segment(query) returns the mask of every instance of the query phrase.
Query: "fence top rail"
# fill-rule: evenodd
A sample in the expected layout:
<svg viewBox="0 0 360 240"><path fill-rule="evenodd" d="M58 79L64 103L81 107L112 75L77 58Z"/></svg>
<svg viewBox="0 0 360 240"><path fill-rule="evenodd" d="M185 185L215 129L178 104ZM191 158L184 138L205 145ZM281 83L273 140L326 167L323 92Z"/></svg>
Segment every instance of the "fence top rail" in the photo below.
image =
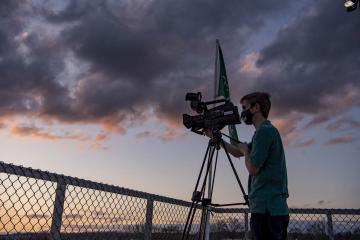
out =
<svg viewBox="0 0 360 240"><path fill-rule="evenodd" d="M38 179L46 181L50 181L65 185L69 185L103 191L135 197L172 204L174 204L187 207L191 205L189 202L181 200L163 196L161 196L144 192L125 188L117 186L101 183L91 181L63 175L37 169L33 169L29 167L18 166L0 161L0 173L4 173L21 176L25 177Z"/></svg>
<svg viewBox="0 0 360 240"><path fill-rule="evenodd" d="M310 208L306 209L302 208L291 208L290 210L289 208L290 215L291 213L296 214L333 214L342 215L340 214L349 215L360 215L360 209L332 209Z"/></svg>
<svg viewBox="0 0 360 240"><path fill-rule="evenodd" d="M164 203L173 204L186 207L190 207L192 202L172 198L144 192L107 184L95 182L91 181L49 172L16 165L7 163L0 161L0 173L3 173L38 179L46 181L50 181L65 185L69 185L86 188L118 194L141 198ZM289 209L290 214L337 214L360 215L360 209L314 209L293 208ZM249 213L249 208L212 208L212 211L218 213Z"/></svg>
<svg viewBox="0 0 360 240"><path fill-rule="evenodd" d="M340 214L349 215L360 215L360 209L330 209L310 208L293 208L289 209L289 214L333 214L342 215ZM213 208L212 211L218 213L250 213L249 209L247 208Z"/></svg>

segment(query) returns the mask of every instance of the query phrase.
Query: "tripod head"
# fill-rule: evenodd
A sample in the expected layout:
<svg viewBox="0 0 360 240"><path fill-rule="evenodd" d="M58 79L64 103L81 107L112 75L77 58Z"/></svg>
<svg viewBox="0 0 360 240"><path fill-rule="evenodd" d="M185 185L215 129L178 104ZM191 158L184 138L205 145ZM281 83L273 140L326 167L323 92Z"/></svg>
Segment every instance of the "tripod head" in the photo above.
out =
<svg viewBox="0 0 360 240"><path fill-rule="evenodd" d="M219 150L221 148L221 144L220 144L222 140L222 134L220 130L221 129L215 128L213 129L212 130L212 138L210 138L209 143L210 146L213 146L217 149L215 150Z"/></svg>
<svg viewBox="0 0 360 240"><path fill-rule="evenodd" d="M238 143L244 143L240 141L236 139L235 139L228 135L221 132L222 131L218 128L214 128L212 129L211 130L211 135L209 143L212 146L216 146L216 149L219 150L221 146L220 141L221 143L222 137L223 136L224 136L230 139L232 143L233 142ZM207 130L203 131L206 132L206 131Z"/></svg>

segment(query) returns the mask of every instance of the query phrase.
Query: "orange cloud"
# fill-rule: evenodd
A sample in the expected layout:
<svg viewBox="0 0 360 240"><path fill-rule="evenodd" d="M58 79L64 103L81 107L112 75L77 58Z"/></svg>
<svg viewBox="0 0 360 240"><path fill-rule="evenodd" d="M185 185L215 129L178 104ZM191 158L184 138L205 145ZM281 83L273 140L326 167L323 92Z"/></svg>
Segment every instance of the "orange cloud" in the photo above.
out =
<svg viewBox="0 0 360 240"><path fill-rule="evenodd" d="M64 134L60 135L61 134L56 134L48 130L44 130L44 129L33 126L26 126L14 125L16 126L11 127L10 132L11 135L17 137L30 137L47 140L72 140L83 141L87 141L91 138L90 137L82 133L73 133L65 132Z"/></svg>
<svg viewBox="0 0 360 240"><path fill-rule="evenodd" d="M95 140L98 141L103 141L107 139L108 138L108 134L102 132L102 133L97 134Z"/></svg>
<svg viewBox="0 0 360 240"><path fill-rule="evenodd" d="M164 140L172 140L177 138L182 137L185 135L183 131L179 128L175 128L167 127L165 131L161 134L160 138Z"/></svg>
<svg viewBox="0 0 360 240"><path fill-rule="evenodd" d="M163 115L159 113L156 120L158 122L161 124L165 125L165 130L160 133L156 133L154 132L149 135L149 136L153 136L158 137L163 140L173 140L177 138L182 137L185 135L184 130L185 128L180 117L172 117Z"/></svg>
<svg viewBox="0 0 360 240"><path fill-rule="evenodd" d="M290 144L298 135L296 127L297 127L298 122L302 120L303 119L303 115L299 113L295 112L291 112L288 116L277 118L275 118L271 120L275 127L277 127L282 137L282 139L285 145L290 145Z"/></svg>
<svg viewBox="0 0 360 240"><path fill-rule="evenodd" d="M25 137L31 137L49 140L55 140L60 138L61 137L57 136L50 132L47 132L41 129L36 127L22 126L14 126L10 129L10 133L12 136Z"/></svg>
<svg viewBox="0 0 360 240"><path fill-rule="evenodd" d="M344 137L339 137L333 138L327 141L326 144L327 145L343 144L353 142L354 140L352 136L342 136Z"/></svg>
<svg viewBox="0 0 360 240"><path fill-rule="evenodd" d="M257 61L259 57L259 53L250 53L246 55L241 62L240 71L240 72L244 73L248 73L257 75L261 73L261 71L256 65L256 61Z"/></svg>
<svg viewBox="0 0 360 240"><path fill-rule="evenodd" d="M30 137L45 140L55 141L56 140L71 140L83 142L85 145L83 146L89 146L95 150L102 149L106 149L106 146L104 146L104 142L109 138L109 133L102 132L96 135L95 139L93 139L88 135L81 132L76 133L72 133L66 132L62 134L55 134L49 130L45 130L34 126L27 126L15 125L11 127L10 132L11 136L18 137Z"/></svg>
<svg viewBox="0 0 360 240"><path fill-rule="evenodd" d="M122 121L117 120L119 119L113 118L106 118L102 120L101 121L101 125L104 130L108 132L110 132L124 134L126 133L126 129L118 123Z"/></svg>
<svg viewBox="0 0 360 240"><path fill-rule="evenodd" d="M99 150L100 149L104 150L108 148L104 145L104 143L109 137L110 133L102 132L100 133L98 133L95 138L94 142L91 144L91 148L95 150Z"/></svg>
<svg viewBox="0 0 360 240"><path fill-rule="evenodd" d="M141 132L135 135L135 138L137 142L143 139L148 138L158 138L165 141L172 140L176 139L180 137L182 137L186 134L179 128L171 128L167 126L165 130L163 131L155 130L157 131L147 131Z"/></svg>

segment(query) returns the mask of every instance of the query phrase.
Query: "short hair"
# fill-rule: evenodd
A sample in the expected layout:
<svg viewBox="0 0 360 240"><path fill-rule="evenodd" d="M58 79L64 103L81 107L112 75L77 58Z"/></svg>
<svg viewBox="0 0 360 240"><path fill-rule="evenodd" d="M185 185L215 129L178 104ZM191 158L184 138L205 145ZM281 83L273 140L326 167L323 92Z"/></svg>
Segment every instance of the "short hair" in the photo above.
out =
<svg viewBox="0 0 360 240"><path fill-rule="evenodd" d="M271 106L270 95L269 93L263 92L253 92L242 97L240 101L241 105L245 100L251 105L255 105L257 103L259 104L262 115L267 119L270 111Z"/></svg>

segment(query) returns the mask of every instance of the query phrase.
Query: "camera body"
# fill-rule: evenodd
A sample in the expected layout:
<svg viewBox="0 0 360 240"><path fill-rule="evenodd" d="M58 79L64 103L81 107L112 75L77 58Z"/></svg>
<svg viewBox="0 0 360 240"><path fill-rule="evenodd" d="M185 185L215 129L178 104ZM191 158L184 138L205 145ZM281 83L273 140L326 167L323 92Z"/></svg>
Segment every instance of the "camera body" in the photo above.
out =
<svg viewBox="0 0 360 240"><path fill-rule="evenodd" d="M228 125L240 124L241 122L239 113L237 108L234 104L227 100L223 99L206 102L201 101L202 96L200 92L196 93L187 93L185 100L190 101L190 105L192 109L198 113L198 115L193 115L183 114L183 123L185 127L198 134L202 134L202 130L207 129L213 129L220 130ZM209 109L208 106L209 104L224 103Z"/></svg>

